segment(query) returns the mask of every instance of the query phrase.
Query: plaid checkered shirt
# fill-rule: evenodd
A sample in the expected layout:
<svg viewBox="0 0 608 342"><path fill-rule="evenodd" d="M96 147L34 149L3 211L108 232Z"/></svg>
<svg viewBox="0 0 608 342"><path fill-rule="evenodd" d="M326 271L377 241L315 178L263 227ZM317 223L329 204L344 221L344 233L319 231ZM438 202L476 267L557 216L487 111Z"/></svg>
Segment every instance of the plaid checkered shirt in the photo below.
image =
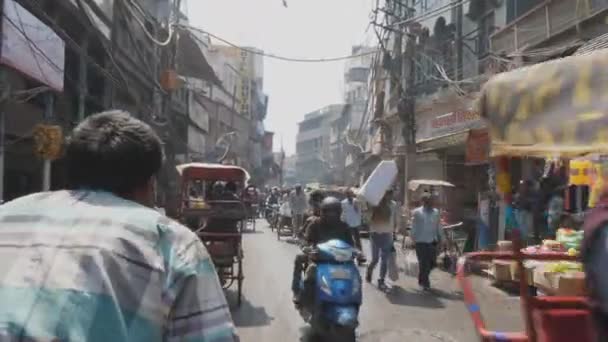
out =
<svg viewBox="0 0 608 342"><path fill-rule="evenodd" d="M89 191L57 191L30 195L0 206L0 341L90 341L94 342L163 341L233 342L238 340L227 303L212 262L204 246L193 232L155 211L105 192Z"/></svg>

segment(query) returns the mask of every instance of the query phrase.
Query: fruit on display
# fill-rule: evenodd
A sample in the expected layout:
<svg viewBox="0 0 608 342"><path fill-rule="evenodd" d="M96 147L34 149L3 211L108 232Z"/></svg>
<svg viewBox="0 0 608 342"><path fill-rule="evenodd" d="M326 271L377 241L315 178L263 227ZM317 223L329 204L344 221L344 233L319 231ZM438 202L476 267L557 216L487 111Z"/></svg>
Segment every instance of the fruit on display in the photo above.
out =
<svg viewBox="0 0 608 342"><path fill-rule="evenodd" d="M570 248L567 253L571 256L575 256L579 255L579 251L578 250L574 248Z"/></svg>
<svg viewBox="0 0 608 342"><path fill-rule="evenodd" d="M583 269L582 264L577 262L559 261L561 262L556 262L548 264L545 269L547 271L553 273L563 273L571 271L579 272L584 270Z"/></svg>

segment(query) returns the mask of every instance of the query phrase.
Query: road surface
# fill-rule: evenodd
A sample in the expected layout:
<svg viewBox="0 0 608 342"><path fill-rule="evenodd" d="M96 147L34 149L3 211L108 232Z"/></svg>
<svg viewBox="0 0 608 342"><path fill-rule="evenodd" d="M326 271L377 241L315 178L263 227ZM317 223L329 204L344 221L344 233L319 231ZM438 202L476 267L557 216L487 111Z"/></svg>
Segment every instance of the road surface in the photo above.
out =
<svg viewBox="0 0 608 342"><path fill-rule="evenodd" d="M381 292L372 284L363 283L363 304L360 316L361 325L358 330L358 342L388 342L399 341L434 342L438 341L453 342L478 341L469 316L462 302L462 294L453 277L441 271L434 271L431 279L435 290L432 294L422 293L418 288L416 279L400 274L400 278L388 292ZM292 296L290 288L294 256L298 253L298 247L284 240L278 241L275 233L271 233L263 221L258 221L257 232L244 233L244 265L245 275L242 304L240 308L233 308L233 318L243 342L290 341L306 341L307 328L291 303ZM484 315L489 327L507 331L518 330L522 327L518 299L489 286L486 280L476 278L474 283ZM236 303L236 296L232 289L227 292L228 299L233 307Z"/></svg>

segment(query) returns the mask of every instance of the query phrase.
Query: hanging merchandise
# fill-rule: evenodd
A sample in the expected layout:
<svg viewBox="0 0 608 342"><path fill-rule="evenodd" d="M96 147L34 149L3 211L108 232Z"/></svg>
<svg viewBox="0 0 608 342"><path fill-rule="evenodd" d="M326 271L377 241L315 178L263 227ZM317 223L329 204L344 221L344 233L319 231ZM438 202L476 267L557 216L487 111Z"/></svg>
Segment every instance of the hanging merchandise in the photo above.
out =
<svg viewBox="0 0 608 342"><path fill-rule="evenodd" d="M511 176L509 172L509 159L506 157L501 157L496 160L496 184L497 190L503 197L506 202L510 202L511 198L511 192L512 188L511 181Z"/></svg>
<svg viewBox="0 0 608 342"><path fill-rule="evenodd" d="M591 193L589 197L589 202L588 204L590 208L594 208L600 197L605 190L605 185L607 184L608 176L608 157L602 156L594 165L594 169L591 189Z"/></svg>
<svg viewBox="0 0 608 342"><path fill-rule="evenodd" d="M35 153L40 157L47 160L54 160L59 158L61 154L64 140L62 129L60 126L52 125L38 124L34 129L33 135L35 143Z"/></svg>
<svg viewBox="0 0 608 342"><path fill-rule="evenodd" d="M593 166L591 160L570 160L570 168L569 185L576 185L580 186L585 185L591 185L591 177L590 179L591 170Z"/></svg>

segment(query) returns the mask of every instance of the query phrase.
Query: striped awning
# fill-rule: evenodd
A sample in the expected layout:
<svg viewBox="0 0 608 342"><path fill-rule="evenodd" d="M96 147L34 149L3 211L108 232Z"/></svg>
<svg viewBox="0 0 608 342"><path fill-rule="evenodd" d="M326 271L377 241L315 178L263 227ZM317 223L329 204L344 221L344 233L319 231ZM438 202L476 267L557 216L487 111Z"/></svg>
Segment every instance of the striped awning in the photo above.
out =
<svg viewBox="0 0 608 342"><path fill-rule="evenodd" d="M573 55L582 55L586 54L602 49L608 48L608 33L607 33L590 40L580 47Z"/></svg>

